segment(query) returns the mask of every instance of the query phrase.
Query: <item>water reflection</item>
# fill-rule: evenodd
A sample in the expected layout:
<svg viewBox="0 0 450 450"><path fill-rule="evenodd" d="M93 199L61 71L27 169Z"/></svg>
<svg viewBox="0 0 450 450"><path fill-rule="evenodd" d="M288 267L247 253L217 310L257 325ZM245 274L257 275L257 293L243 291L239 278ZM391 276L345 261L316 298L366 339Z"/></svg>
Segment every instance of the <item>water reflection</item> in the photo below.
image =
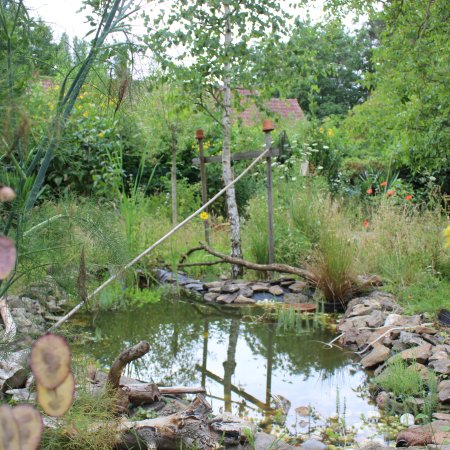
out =
<svg viewBox="0 0 450 450"><path fill-rule="evenodd" d="M101 314L92 325L102 337L99 345L91 346L92 355L99 360L104 367L108 367L123 348L134 344L140 340L149 340L151 350L146 356L129 366L127 375L144 380L152 380L163 386L195 386L200 384L206 388L215 412L228 411L236 414L247 415L259 420L266 418L280 402L291 405L286 417L286 426L298 430L300 419L294 410L300 406L311 406L324 417L332 415L336 408L337 388L341 400L345 399L348 423L358 422L361 413L374 409L354 391L364 381L365 376L352 361L349 355L337 349L325 350L323 343L332 339L332 334L322 327L315 326L308 320L309 331L301 334L278 329L277 324L254 321L244 321L235 313L231 316L182 302L166 301L137 310Z"/></svg>

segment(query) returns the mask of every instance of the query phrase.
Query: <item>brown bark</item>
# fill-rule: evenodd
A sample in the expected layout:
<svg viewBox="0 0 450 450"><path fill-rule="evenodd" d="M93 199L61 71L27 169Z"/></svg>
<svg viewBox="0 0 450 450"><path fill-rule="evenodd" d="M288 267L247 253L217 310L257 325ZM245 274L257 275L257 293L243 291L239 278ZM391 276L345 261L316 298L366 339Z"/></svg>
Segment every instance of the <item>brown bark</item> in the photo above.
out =
<svg viewBox="0 0 450 450"><path fill-rule="evenodd" d="M120 379L122 375L123 370L128 363L137 359L143 356L148 352L150 348L149 343L145 341L141 341L140 343L130 348L123 351L116 359L110 369L108 376L108 385L113 389L118 389L120 384Z"/></svg>
<svg viewBox="0 0 450 450"><path fill-rule="evenodd" d="M219 258L224 262L225 262L247 268L252 270L269 272L271 271L281 273L288 273L296 275L305 278L310 281L315 283L315 278L313 274L307 270L291 266L284 264L259 264L248 261L230 256L220 253L205 245L200 247L204 250L208 253Z"/></svg>

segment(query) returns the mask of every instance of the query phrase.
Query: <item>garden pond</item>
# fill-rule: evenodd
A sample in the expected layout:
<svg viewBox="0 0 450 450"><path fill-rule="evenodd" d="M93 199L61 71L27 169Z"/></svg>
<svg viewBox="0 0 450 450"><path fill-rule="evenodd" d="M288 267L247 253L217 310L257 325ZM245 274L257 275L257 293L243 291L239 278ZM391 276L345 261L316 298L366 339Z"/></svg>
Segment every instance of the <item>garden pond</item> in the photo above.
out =
<svg viewBox="0 0 450 450"><path fill-rule="evenodd" d="M95 338L87 356L96 360L106 370L122 350L146 339L150 344L149 354L127 366L125 375L145 381L153 381L162 386L204 386L215 413L228 412L255 420L268 430L304 437L318 435L326 429L331 433L345 423L346 430L359 442L371 436L383 441L377 424L378 410L367 394L367 376L353 354L325 344L334 338L335 334L328 318L323 315L285 312L269 320L268 307L247 307L222 309L218 307L204 306L189 300L164 299L159 302L130 310L100 312L93 318L83 318L82 328ZM80 345L79 349L86 353L86 345Z"/></svg>

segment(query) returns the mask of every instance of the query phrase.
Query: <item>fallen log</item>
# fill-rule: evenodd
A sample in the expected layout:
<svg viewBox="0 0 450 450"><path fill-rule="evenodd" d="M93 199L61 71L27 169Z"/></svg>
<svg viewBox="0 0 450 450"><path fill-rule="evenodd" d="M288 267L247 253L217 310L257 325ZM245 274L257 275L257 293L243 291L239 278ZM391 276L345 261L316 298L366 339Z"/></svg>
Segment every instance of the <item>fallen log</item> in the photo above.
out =
<svg viewBox="0 0 450 450"><path fill-rule="evenodd" d="M119 432L123 433L123 444L127 446L133 445L137 448L144 443L148 449L171 450L177 450L181 448L195 448L199 450L213 450L216 446L218 436L213 433L210 428L207 419L207 414L211 411L211 407L202 394L198 395L190 405L183 411L169 416L139 421L123 420L119 425Z"/></svg>

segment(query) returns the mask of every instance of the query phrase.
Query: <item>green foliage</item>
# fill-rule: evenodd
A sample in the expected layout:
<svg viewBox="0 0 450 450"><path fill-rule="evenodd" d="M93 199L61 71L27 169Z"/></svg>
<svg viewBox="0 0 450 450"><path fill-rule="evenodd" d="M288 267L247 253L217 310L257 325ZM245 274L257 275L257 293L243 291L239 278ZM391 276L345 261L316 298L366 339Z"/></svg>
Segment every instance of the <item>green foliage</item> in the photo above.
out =
<svg viewBox="0 0 450 450"><path fill-rule="evenodd" d="M308 21L303 22L297 17L294 27L289 31L288 40L283 40L276 34L263 42L257 56L255 71L258 79L271 78L275 91L283 96L297 98L303 110L313 116L321 118L333 115L343 115L354 106L364 101L369 93L362 79L362 73L371 70L370 57L372 45L367 28L354 34L347 33L342 23L337 19L315 24Z"/></svg>
<svg viewBox="0 0 450 450"><path fill-rule="evenodd" d="M384 157L385 162L391 158L396 162L407 166L412 175L434 175L441 185L448 183L449 149L450 138L448 120L450 106L446 76L448 69L449 42L447 24L448 4L445 0L441 0L430 3L415 0L406 3L394 1L375 14L375 18L382 21L384 29L380 39L380 46L374 53L373 61L376 66L376 71L370 82L374 90L367 102L354 108L352 114L344 123L345 129L353 142L357 143L361 155L371 154Z"/></svg>
<svg viewBox="0 0 450 450"><path fill-rule="evenodd" d="M422 396L424 387L424 381L419 370L413 365L409 366L407 362L403 361L399 356L392 361L384 372L373 380L376 385L388 392L392 392L395 397L405 398L409 396Z"/></svg>
<svg viewBox="0 0 450 450"><path fill-rule="evenodd" d="M434 412L438 403L436 374L428 371L426 375L418 369L416 363L409 364L402 360L401 356L396 356L390 362L388 366L379 376L375 377L372 381L377 387L385 391L393 394L394 400L398 406L405 413L413 413L416 417L428 420L431 420L432 413ZM410 398L419 398L425 401L420 415L417 407Z"/></svg>

